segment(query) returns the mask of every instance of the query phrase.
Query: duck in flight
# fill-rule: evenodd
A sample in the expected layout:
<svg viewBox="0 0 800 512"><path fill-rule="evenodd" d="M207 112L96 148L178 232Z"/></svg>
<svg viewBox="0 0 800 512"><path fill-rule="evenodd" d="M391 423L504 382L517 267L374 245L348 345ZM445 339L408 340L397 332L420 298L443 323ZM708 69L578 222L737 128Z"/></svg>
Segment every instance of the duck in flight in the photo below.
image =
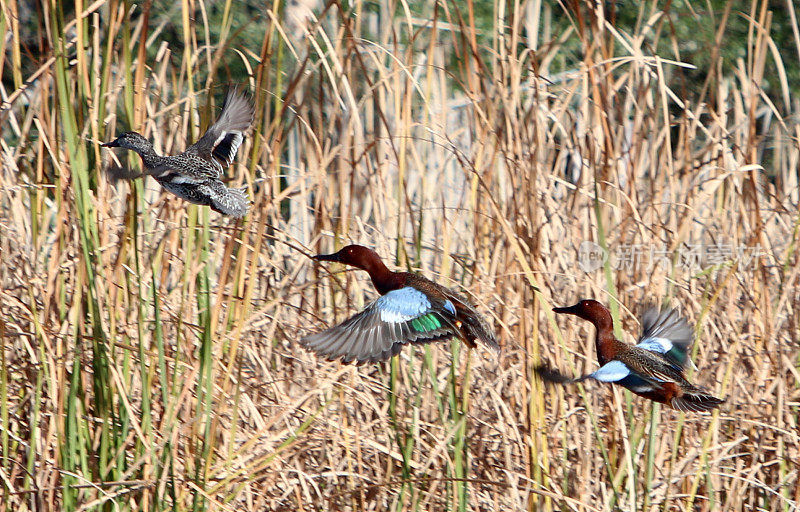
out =
<svg viewBox="0 0 800 512"><path fill-rule="evenodd" d="M686 367L693 364L688 355L693 339L693 332L688 322L674 309L649 308L641 318L642 333L636 346L617 340L613 333L613 320L608 309L595 300L583 300L571 307L557 307L552 310L557 313L574 315L592 322L596 329L596 351L601 367L594 372L575 378L570 378L547 366L540 366L535 370L544 381L565 384L583 381L590 378L600 381L618 384L641 396L681 411L707 411L717 407L725 401L718 398L688 382L684 373Z"/></svg>
<svg viewBox="0 0 800 512"><path fill-rule="evenodd" d="M476 339L499 351L499 346L494 334L481 316L467 299L457 293L415 273L389 271L375 251L359 245L350 245L333 254L322 254L313 257L318 261L336 262L362 269L369 273L373 284L381 296L360 312L338 325L303 338L300 343L310 350L331 360L340 359L346 363L354 361L358 363L381 361L397 354L404 345L430 342L454 338L460 339L470 347L476 347Z"/></svg>
<svg viewBox="0 0 800 512"><path fill-rule="evenodd" d="M228 92L219 117L203 136L182 153L171 156L161 156L156 153L151 142L137 132L125 132L113 141L100 145L109 148L119 147L135 151L141 158L145 174L151 175L168 191L192 203L209 206L217 212L234 217L244 217L248 208L248 201L244 189L226 187L220 179L224 169L231 165L247 131L254 119L254 108L250 100L234 88Z"/></svg>

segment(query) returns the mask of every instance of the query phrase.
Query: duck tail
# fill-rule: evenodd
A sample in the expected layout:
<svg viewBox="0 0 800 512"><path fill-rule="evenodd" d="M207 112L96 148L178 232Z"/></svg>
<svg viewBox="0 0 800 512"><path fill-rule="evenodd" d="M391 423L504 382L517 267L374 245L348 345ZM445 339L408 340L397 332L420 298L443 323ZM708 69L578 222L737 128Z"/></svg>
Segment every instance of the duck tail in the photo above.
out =
<svg viewBox="0 0 800 512"><path fill-rule="evenodd" d="M465 340L470 347L476 347L475 340L480 340L485 344L498 352L501 349L495 336L480 317L465 317L462 323L462 332Z"/></svg>
<svg viewBox="0 0 800 512"><path fill-rule="evenodd" d="M476 345L475 340L479 340L496 351L500 351L500 346L494 333L486 322L469 300L448 290L446 294L447 299L452 303L455 311L451 311L460 323L460 329L463 341L473 349Z"/></svg>
<svg viewBox="0 0 800 512"><path fill-rule="evenodd" d="M700 412L713 410L726 401L701 390L695 389L685 392L681 397L676 397L671 400L670 404L674 409L686 412Z"/></svg>

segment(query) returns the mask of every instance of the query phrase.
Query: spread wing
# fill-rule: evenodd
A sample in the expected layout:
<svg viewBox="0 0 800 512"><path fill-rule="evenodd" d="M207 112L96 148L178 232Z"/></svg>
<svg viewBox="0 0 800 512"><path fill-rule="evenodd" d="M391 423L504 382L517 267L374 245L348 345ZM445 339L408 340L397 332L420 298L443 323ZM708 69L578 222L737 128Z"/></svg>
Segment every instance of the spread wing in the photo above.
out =
<svg viewBox="0 0 800 512"><path fill-rule="evenodd" d="M402 346L409 343L425 343L461 335L455 324L455 307L447 300L442 307L435 307L427 295L413 287L405 287L387 293L375 301L362 311L340 324L324 331L301 338L301 344L312 351L329 359L341 359L345 363L353 361L362 362L384 360L398 353Z"/></svg>
<svg viewBox="0 0 800 512"><path fill-rule="evenodd" d="M693 385L684 378L682 370L676 370L674 361L665 355L644 349L633 347L631 351L625 353L619 363L629 370L629 374L612 381L637 393L643 394L664 389L668 391L661 401L680 411L692 411L697 412L708 411L717 407L725 401ZM676 397L675 391L669 392L670 389L679 391Z"/></svg>
<svg viewBox="0 0 800 512"><path fill-rule="evenodd" d="M618 382L631 374L630 370L623 362L616 360L612 360L594 372L590 374L591 377L602 382Z"/></svg>
<svg viewBox="0 0 800 512"><path fill-rule="evenodd" d="M682 369L675 369L675 362L670 360L661 352L653 351L637 346L629 349L618 355L619 358L610 361L594 372L575 378L571 378L545 364L535 367L536 372L545 382L564 384L578 382L591 378L604 382L614 383L622 386L649 399L664 403L678 410L699 412L714 409L725 401L714 396L690 384L683 376Z"/></svg>
<svg viewBox="0 0 800 512"><path fill-rule="evenodd" d="M668 309L660 310L652 306L643 315L641 320L642 326L642 333L639 339L638 347L656 353L661 354L681 372L688 364L696 369L688 354L693 341L693 331L687 320L675 309Z"/></svg>
<svg viewBox="0 0 800 512"><path fill-rule="evenodd" d="M213 157L223 168L231 165L244 138L244 134L253 122L254 116L254 108L251 102L242 94L235 89L231 89L227 95L218 119L197 142L188 148L186 152L192 152L202 157L208 158Z"/></svg>

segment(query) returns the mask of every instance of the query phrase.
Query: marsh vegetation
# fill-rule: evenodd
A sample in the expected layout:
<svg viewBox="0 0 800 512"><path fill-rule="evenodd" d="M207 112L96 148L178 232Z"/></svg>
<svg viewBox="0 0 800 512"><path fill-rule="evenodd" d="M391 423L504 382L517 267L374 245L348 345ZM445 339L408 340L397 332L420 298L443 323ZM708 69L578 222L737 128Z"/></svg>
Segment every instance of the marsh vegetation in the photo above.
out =
<svg viewBox="0 0 800 512"><path fill-rule="evenodd" d="M37 6L12 0L2 6L0 228L0 510L786 510L797 508L800 398L798 111L796 72L800 38L793 4L723 2L715 12L643 2L624 26L604 4L569 3L353 2L250 4L234 2L45 2ZM319 360L299 347L298 338L344 319L376 296L365 274L312 263L308 256L349 243L371 246L394 268L412 269L471 295L495 328L503 351L469 350L455 342L406 349L389 363L355 366ZM693 381L728 402L711 414L681 414L597 382L566 389L544 387L531 370L543 359L575 375L597 369L589 325L554 319L551 306L572 304L585 296L609 305L626 342L639 330L634 318L652 301L680 307L696 326ZM231 82L251 92L257 120L226 175L230 186L246 186L253 205L244 220L232 220L163 192L152 179L110 180L111 153L98 145L129 129L143 133L163 155L182 151L212 121ZM138 170L137 156L120 154L121 165ZM708 39L699 47L690 27L702 27ZM773 7L785 31L775 38Z"/></svg>

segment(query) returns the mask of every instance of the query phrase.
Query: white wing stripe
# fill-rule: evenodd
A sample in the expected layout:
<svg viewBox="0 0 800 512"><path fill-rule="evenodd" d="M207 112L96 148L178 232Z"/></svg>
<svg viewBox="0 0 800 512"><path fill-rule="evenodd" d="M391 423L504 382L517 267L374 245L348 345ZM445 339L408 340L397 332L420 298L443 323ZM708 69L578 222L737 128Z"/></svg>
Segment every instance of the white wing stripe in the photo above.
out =
<svg viewBox="0 0 800 512"><path fill-rule="evenodd" d="M168 181L173 184L185 184L200 185L206 180L202 178L199 179L193 176L185 174L174 173L172 178Z"/></svg>
<svg viewBox="0 0 800 512"><path fill-rule="evenodd" d="M394 324L403 323L407 321L412 320L416 315L409 316L399 311L392 310L386 309L380 309L380 317L381 321Z"/></svg>
<svg viewBox="0 0 800 512"><path fill-rule="evenodd" d="M222 141L227 135L229 133L226 131L222 131L219 136L214 142L212 145L212 148L216 148Z"/></svg>

